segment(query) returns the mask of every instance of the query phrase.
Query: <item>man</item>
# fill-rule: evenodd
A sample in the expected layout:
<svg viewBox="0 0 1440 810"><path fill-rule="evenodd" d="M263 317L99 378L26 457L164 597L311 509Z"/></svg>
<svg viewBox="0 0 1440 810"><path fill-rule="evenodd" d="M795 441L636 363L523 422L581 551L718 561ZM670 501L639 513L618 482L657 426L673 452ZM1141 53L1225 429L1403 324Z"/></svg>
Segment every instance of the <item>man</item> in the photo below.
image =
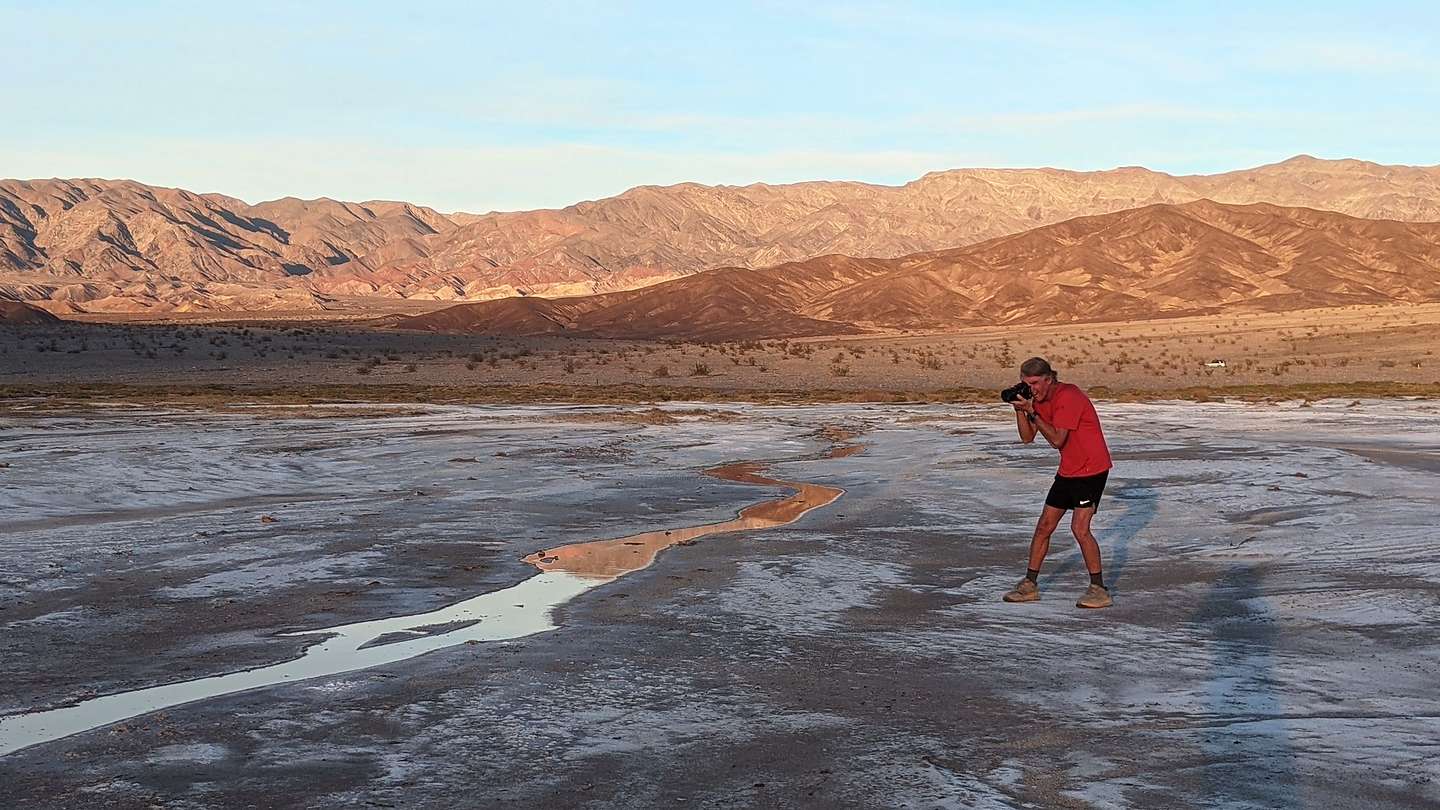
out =
<svg viewBox="0 0 1440 810"><path fill-rule="evenodd" d="M1030 444L1038 433L1060 452L1060 465L1032 538L1026 577L1002 598L1007 602L1026 602L1039 600L1038 574L1049 549L1049 539L1067 510L1072 512L1071 530L1081 550L1091 583L1076 605L1082 608L1105 608L1113 602L1103 582L1100 547L1090 530L1112 463L1095 408L1083 391L1073 384L1059 382L1057 374L1045 359L1033 356L1020 366L1021 379L1031 387L1032 399L1019 398L1013 402L1021 441Z"/></svg>

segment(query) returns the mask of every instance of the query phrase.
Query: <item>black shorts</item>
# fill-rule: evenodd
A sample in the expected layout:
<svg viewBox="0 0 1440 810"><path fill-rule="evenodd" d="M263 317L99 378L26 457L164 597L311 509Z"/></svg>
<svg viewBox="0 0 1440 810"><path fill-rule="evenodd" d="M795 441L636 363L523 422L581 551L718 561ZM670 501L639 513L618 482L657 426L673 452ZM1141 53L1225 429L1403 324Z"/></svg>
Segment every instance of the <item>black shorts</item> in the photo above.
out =
<svg viewBox="0 0 1440 810"><path fill-rule="evenodd" d="M1057 475L1045 501L1046 505L1065 510L1084 508L1097 508L1105 487L1108 476L1108 470L1095 475L1080 477L1064 477Z"/></svg>

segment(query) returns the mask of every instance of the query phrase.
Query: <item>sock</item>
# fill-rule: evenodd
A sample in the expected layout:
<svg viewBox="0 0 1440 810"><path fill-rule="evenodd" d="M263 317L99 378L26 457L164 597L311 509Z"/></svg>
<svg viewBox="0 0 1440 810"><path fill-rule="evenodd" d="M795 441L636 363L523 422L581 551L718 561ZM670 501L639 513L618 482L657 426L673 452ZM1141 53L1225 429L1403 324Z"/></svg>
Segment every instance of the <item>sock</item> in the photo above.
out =
<svg viewBox="0 0 1440 810"><path fill-rule="evenodd" d="M1103 581L1102 572L1097 572L1090 574L1090 584L1105 588Z"/></svg>
<svg viewBox="0 0 1440 810"><path fill-rule="evenodd" d="M1033 583L1037 583L1039 571L1038 569L1027 569L1026 578Z"/></svg>

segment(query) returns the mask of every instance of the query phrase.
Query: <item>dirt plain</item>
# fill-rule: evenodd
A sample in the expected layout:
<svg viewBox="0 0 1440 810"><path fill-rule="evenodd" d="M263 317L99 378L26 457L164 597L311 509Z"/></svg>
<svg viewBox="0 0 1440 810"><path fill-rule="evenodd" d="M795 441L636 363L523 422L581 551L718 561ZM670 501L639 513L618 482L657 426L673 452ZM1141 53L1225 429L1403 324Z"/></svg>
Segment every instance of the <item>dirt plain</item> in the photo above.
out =
<svg viewBox="0 0 1440 810"><path fill-rule="evenodd" d="M1434 392L1440 387L1440 305L1395 305L1324 309L1284 313L1051 326L987 327L942 334L742 341L725 343L644 342L574 338L505 338L379 330L341 321L74 323L0 326L0 387L12 394L125 386L157 392L187 388L325 395L394 398L434 396L485 401L505 389L507 401L571 399L579 401L693 399L881 400L982 398L1015 380L1018 363L1030 355L1046 356L1066 379L1105 397L1308 396ZM1213 359L1225 361L1223 369L1205 366Z"/></svg>

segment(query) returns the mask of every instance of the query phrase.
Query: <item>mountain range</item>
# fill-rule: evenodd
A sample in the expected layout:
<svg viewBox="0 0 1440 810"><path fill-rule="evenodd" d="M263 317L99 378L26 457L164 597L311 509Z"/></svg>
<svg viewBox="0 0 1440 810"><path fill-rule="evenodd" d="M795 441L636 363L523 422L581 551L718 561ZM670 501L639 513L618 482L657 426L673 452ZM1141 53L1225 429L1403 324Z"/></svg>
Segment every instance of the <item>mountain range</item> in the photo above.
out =
<svg viewBox="0 0 1440 810"><path fill-rule="evenodd" d="M969 326L1158 318L1219 312L1277 311L1356 304L1440 301L1440 224L1364 219L1331 212L1269 204L1230 205L1205 200L1177 205L1156 204L1114 213L1077 218L964 247L887 259L858 259L835 254L763 269L721 268L637 290L551 300L529 297L463 304L422 315L389 319L389 325L407 329L517 335L574 334L637 339L664 337L728 340L876 332L935 331Z"/></svg>
<svg viewBox="0 0 1440 810"><path fill-rule="evenodd" d="M253 205L225 195L153 187L127 180L0 180L0 297L35 303L54 312L148 312L358 309L388 301L481 301L519 296L558 298L636 289L724 269L794 272L818 255L913 261L916 254L946 254L1076 218L1204 201L1318 209L1369 219L1414 222L1440 221L1440 167L1409 167L1301 156L1279 163L1225 174L1178 176L1132 167L1090 173L1050 169L961 169L931 173L899 187L849 182L813 182L784 185L638 187L613 197L553 210L451 215L405 202L282 199ZM928 316L884 316L838 298L833 304L807 300L792 315L829 324L848 317L849 305L879 324L936 322ZM976 306L966 318L1009 317L988 298L961 284L954 290ZM552 306L525 299L504 305L521 321ZM1175 308L1161 287L1147 306ZM864 260L824 259L851 268L873 266Z"/></svg>

